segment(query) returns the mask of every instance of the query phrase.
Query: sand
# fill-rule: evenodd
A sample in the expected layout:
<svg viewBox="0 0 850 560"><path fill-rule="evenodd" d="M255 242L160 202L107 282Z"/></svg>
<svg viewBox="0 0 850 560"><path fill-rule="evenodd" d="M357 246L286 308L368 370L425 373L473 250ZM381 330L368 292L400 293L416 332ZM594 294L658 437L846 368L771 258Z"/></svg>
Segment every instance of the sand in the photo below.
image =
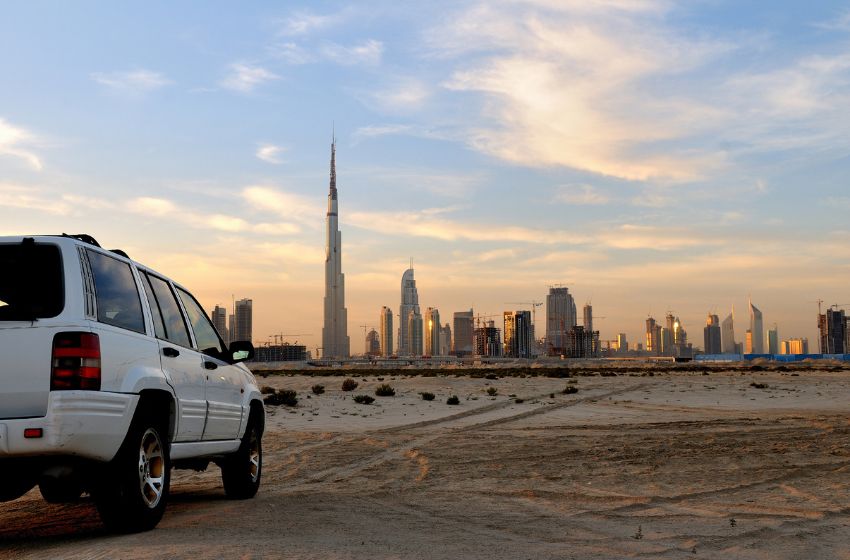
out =
<svg viewBox="0 0 850 560"><path fill-rule="evenodd" d="M168 513L154 532L119 537L103 533L91 502L57 506L43 503L37 490L14 502L0 504L0 556L20 558L313 558L317 559L478 558L512 559L659 558L773 559L850 558L850 375L846 372L714 372L661 373L652 377L623 371L616 377L580 377L573 380L578 394L561 395L569 380L534 377L487 380L452 376L363 378L352 372L361 386L351 394L340 391L341 377L269 376L260 385L297 390L300 401L296 407L270 407L265 440L265 473L260 495L249 501L225 500L217 467L202 473L175 471ZM397 393L366 406L353 403L352 394L371 394L380 383L392 384ZM325 395L311 395L313 384L325 385ZM431 403L421 400L422 390L437 395ZM457 407L445 404L450 394L460 397ZM495 398L486 394L489 387L498 389Z"/></svg>

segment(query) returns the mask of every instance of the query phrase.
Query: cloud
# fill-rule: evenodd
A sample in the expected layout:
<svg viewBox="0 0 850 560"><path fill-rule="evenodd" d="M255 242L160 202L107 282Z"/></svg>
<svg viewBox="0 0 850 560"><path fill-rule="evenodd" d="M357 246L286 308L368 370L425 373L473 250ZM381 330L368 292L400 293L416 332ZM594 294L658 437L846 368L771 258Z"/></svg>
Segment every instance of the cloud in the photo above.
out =
<svg viewBox="0 0 850 560"><path fill-rule="evenodd" d="M281 79L279 76L260 66L252 65L244 63L234 63L229 66L230 73L219 84L224 88L243 93L250 93L259 86L270 81Z"/></svg>
<svg viewBox="0 0 850 560"><path fill-rule="evenodd" d="M726 240L718 236L703 236L697 235L684 228L676 228L623 224L612 231L608 231L597 234L597 241L608 248L630 250L645 250L666 251L690 248L696 248L724 244Z"/></svg>
<svg viewBox="0 0 850 560"><path fill-rule="evenodd" d="M290 64L294 64L298 65L311 63L316 61L316 56L306 50L294 42L286 42L272 45L267 49L270 55L274 57L282 60Z"/></svg>
<svg viewBox="0 0 850 560"><path fill-rule="evenodd" d="M74 207L66 200L49 193L38 187L4 183L0 183L0 197L3 207L40 211L52 215L69 215Z"/></svg>
<svg viewBox="0 0 850 560"><path fill-rule="evenodd" d="M348 66L355 65L378 65L381 61L383 50L383 43L377 40L369 39L362 43L348 46L332 43L326 44L320 49L322 55L326 58L339 64Z"/></svg>
<svg viewBox="0 0 850 560"><path fill-rule="evenodd" d="M336 24L342 20L344 14L341 12L336 14L320 15L304 11L299 11L281 21L279 27L279 34L284 36L305 35L318 31L326 29Z"/></svg>
<svg viewBox="0 0 850 560"><path fill-rule="evenodd" d="M583 185L570 185L559 187L555 197L556 201L578 205L602 205L607 204L610 200L609 196L591 185L581 184Z"/></svg>
<svg viewBox="0 0 850 560"><path fill-rule="evenodd" d="M102 85L114 91L134 95L138 95L159 89L172 83L160 73L144 69L137 69L137 70L106 73L96 72L90 75L93 80Z"/></svg>
<svg viewBox="0 0 850 560"><path fill-rule="evenodd" d="M428 98L430 94L429 88L419 80L411 78L397 80L392 84L383 89L371 92L369 95L372 104L383 110L395 112L420 109Z"/></svg>
<svg viewBox="0 0 850 560"><path fill-rule="evenodd" d="M844 32L850 32L850 10L845 10L843 13L830 20L815 23L814 26L825 30Z"/></svg>
<svg viewBox="0 0 850 560"><path fill-rule="evenodd" d="M278 157L282 152L286 151L286 148L271 144L261 144L258 148L255 155L259 159L268 163L275 164L279 164L283 162Z"/></svg>
<svg viewBox="0 0 850 560"><path fill-rule="evenodd" d="M314 199L291 193L281 191L272 187L256 185L247 187L241 193L244 201L253 208L278 215L287 220L293 220L306 225L316 226L320 221L326 209Z"/></svg>
<svg viewBox="0 0 850 560"><path fill-rule="evenodd" d="M17 158L25 163L34 170L41 171L43 167L40 157L28 147L35 143L37 139L31 132L23 128L11 124L0 117L0 156L5 156Z"/></svg>
<svg viewBox="0 0 850 560"><path fill-rule="evenodd" d="M395 124L386 124L384 125L369 125L357 128L352 135L353 140L356 141L388 135L397 135L406 134L417 130L413 125Z"/></svg>
<svg viewBox="0 0 850 560"><path fill-rule="evenodd" d="M286 223L252 223L243 218L219 213L204 213L187 210L171 200L154 197L138 197L128 201L124 207L127 211L151 218L160 219L166 218L170 221L176 221L194 228L211 230L229 233L258 233L266 235L287 235L300 232L300 228L296 224Z"/></svg>
<svg viewBox="0 0 850 560"><path fill-rule="evenodd" d="M380 212L368 211L352 211L342 217L343 222L363 229L394 236L402 235L437 239L445 241L467 240L472 241L539 243L547 244L558 243L580 243L588 241L587 236L579 236L563 231L545 231L516 226L494 227L481 224L474 224L467 221L456 221L441 217L448 209L433 208L416 211Z"/></svg>

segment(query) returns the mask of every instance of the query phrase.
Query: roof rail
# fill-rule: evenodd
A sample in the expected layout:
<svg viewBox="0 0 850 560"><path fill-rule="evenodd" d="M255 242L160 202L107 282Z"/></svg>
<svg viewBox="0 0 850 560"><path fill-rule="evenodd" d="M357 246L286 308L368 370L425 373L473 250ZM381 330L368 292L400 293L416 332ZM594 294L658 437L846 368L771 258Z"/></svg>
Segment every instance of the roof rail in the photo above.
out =
<svg viewBox="0 0 850 560"><path fill-rule="evenodd" d="M87 234L70 234L62 233L62 237L72 238L97 247L101 247L101 245L91 236Z"/></svg>

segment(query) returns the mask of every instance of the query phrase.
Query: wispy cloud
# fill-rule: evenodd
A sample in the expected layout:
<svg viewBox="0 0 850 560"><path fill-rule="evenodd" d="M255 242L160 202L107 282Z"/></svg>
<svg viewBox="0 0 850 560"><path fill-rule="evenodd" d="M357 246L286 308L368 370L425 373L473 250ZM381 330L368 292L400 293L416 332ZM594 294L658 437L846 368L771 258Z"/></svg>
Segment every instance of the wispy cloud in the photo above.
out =
<svg viewBox="0 0 850 560"><path fill-rule="evenodd" d="M315 55L301 46L294 42L283 42L274 44L268 47L267 50L270 56L280 59L287 63L298 65L311 63L317 60Z"/></svg>
<svg viewBox="0 0 850 560"><path fill-rule="evenodd" d="M610 200L610 196L591 185L582 184L578 185L568 185L559 187L554 200L561 202L578 205L602 205L607 204Z"/></svg>
<svg viewBox="0 0 850 560"><path fill-rule="evenodd" d="M286 36L306 35L317 31L324 30L340 22L344 17L344 12L323 15L305 11L299 11L284 19L279 22L278 34Z"/></svg>
<svg viewBox="0 0 850 560"><path fill-rule="evenodd" d="M563 231L551 231L547 232L518 226L494 227L449 219L441 216L447 209L433 208L416 211L382 212L364 211L353 211L342 218L344 222L363 229L391 235L401 235L437 239L447 241L463 240L496 242L501 241L539 244L558 243L581 243L590 240L585 236L579 236Z"/></svg>
<svg viewBox="0 0 850 560"><path fill-rule="evenodd" d="M132 95L138 95L159 89L173 82L160 73L145 69L135 69L137 70L110 72L112 73L95 72L90 75L94 81L116 92Z"/></svg>
<svg viewBox="0 0 850 560"><path fill-rule="evenodd" d="M57 196L38 187L20 185L16 184L0 183L0 198L4 207L38 211L53 215L69 215L74 207L61 196Z"/></svg>
<svg viewBox="0 0 850 560"><path fill-rule="evenodd" d="M281 164L282 162L278 156L284 152L287 148L271 144L263 144L259 145L255 154L257 158L271 164Z"/></svg>
<svg viewBox="0 0 850 560"><path fill-rule="evenodd" d="M205 213L187 210L171 200L155 197L137 197L126 202L124 210L150 218L159 219L166 218L170 221L177 221L194 228L211 230L229 233L259 233L267 235L289 235L300 232L300 227L290 223L254 223L240 217L213 212Z"/></svg>
<svg viewBox="0 0 850 560"><path fill-rule="evenodd" d="M19 126L13 125L0 117L0 156L6 156L15 158L21 160L34 170L40 171L43 167L40 157L33 151L31 147L37 140L36 136L29 131Z"/></svg>
<svg viewBox="0 0 850 560"><path fill-rule="evenodd" d="M376 40L370 39L361 43L352 45L342 45L334 43L325 44L320 50L323 57L342 65L378 65L381 61L383 50L383 42Z"/></svg>
<svg viewBox="0 0 850 560"><path fill-rule="evenodd" d="M815 23L814 26L823 29L833 31L850 32L850 10L845 10L834 18L829 20Z"/></svg>
<svg viewBox="0 0 850 560"><path fill-rule="evenodd" d="M323 206L314 198L305 197L297 194L286 192L270 186L254 185L242 189L242 198L248 205L256 210L278 215L288 220L293 220L306 225L317 226L316 216L323 216Z"/></svg>
<svg viewBox="0 0 850 560"><path fill-rule="evenodd" d="M406 78L404 79L399 79L381 89L371 92L370 97L374 104L384 111L391 111L395 112L420 109L428 98L430 94L429 88L420 80L412 78Z"/></svg>
<svg viewBox="0 0 850 560"><path fill-rule="evenodd" d="M224 88L243 93L249 93L258 87L270 81L277 80L281 77L266 69L260 66L244 63L235 63L230 65L229 70L229 74L219 83Z"/></svg>

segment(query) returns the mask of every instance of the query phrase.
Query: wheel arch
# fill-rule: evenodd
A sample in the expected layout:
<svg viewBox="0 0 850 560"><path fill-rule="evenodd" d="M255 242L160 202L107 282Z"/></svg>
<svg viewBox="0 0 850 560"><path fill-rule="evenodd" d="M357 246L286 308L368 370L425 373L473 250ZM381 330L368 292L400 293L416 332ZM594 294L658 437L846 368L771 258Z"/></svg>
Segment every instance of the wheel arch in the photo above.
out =
<svg viewBox="0 0 850 560"><path fill-rule="evenodd" d="M158 420L163 421L162 426L165 430L165 434L169 442L173 441L177 426L177 406L174 397L170 392L159 389L144 389L139 394L140 396L134 417L134 421L145 415L151 414Z"/></svg>

